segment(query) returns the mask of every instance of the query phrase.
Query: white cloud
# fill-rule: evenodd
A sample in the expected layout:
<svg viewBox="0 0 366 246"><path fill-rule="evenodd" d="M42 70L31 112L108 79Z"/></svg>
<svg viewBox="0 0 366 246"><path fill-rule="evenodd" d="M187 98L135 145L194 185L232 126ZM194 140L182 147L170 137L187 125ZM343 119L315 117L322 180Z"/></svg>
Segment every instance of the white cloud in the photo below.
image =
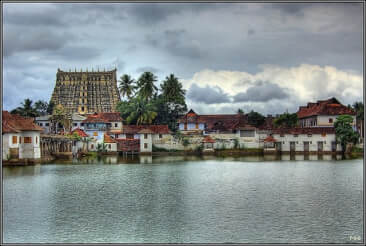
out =
<svg viewBox="0 0 366 246"><path fill-rule="evenodd" d="M296 111L299 106L305 104L310 101L314 101L334 97L338 98L343 104L351 104L356 101L363 100L363 82L362 75L349 71L340 70L334 67L328 66L321 67L316 65L304 64L299 66L287 68L274 65L265 65L261 66L262 70L258 73L252 74L242 71L234 71L220 70L216 71L208 69L195 73L191 79L181 80L187 90L194 83L202 87L208 86L221 88L223 92L232 97L240 93L245 93L250 88L263 86L263 81L269 82L291 93L288 98L271 100L259 102L255 100L246 103L224 104L196 105L191 102L187 104L193 108L198 107L205 113L227 111L227 107L231 107L233 113L239 107L243 107L250 110L255 109L265 114L270 113L281 113L287 109L290 111Z"/></svg>

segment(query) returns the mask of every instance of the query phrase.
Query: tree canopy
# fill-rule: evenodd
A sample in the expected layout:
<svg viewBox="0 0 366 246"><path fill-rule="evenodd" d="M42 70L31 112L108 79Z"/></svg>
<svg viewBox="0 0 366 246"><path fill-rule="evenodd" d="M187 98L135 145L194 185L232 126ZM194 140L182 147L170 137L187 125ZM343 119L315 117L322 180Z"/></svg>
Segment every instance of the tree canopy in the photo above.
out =
<svg viewBox="0 0 366 246"><path fill-rule="evenodd" d="M130 75L125 74L121 76L119 81L119 90L122 96L123 97L127 97L129 100L134 93L136 88L137 88L135 84L136 84L135 80L133 78L132 79Z"/></svg>
<svg viewBox="0 0 366 246"><path fill-rule="evenodd" d="M251 125L258 127L262 125L265 121L265 117L261 114L252 110L252 111L248 113L247 118L248 116L248 123Z"/></svg>
<svg viewBox="0 0 366 246"><path fill-rule="evenodd" d="M284 127L289 128L297 126L298 122L298 118L296 113L293 113L291 114L287 112L285 112L275 119L274 119L273 123L275 127Z"/></svg>
<svg viewBox="0 0 366 246"><path fill-rule="evenodd" d="M347 115L342 115L338 117L337 118L334 124L334 125L336 136L336 141L341 144L343 153L345 152L347 144L352 143L352 144L356 144L360 135L357 132L353 130L352 125L353 119L351 116Z"/></svg>

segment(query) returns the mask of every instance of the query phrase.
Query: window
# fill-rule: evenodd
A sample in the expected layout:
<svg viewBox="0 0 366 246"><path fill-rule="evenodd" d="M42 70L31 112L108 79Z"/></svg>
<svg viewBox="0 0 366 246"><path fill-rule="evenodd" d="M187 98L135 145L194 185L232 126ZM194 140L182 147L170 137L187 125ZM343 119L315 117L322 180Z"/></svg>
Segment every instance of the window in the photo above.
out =
<svg viewBox="0 0 366 246"><path fill-rule="evenodd" d="M115 138L117 139L118 138L118 134L115 134Z"/></svg>
<svg viewBox="0 0 366 246"><path fill-rule="evenodd" d="M40 126L43 126L43 123L39 123Z"/></svg>
<svg viewBox="0 0 366 246"><path fill-rule="evenodd" d="M24 137L24 143L32 143L32 138L30 137Z"/></svg>
<svg viewBox="0 0 366 246"><path fill-rule="evenodd" d="M144 137L144 139L147 139L147 134L145 132Z"/></svg>
<svg viewBox="0 0 366 246"><path fill-rule="evenodd" d="M77 123L73 123L73 126L77 126Z"/></svg>
<svg viewBox="0 0 366 246"><path fill-rule="evenodd" d="M38 136L36 136L36 144L38 144Z"/></svg>
<svg viewBox="0 0 366 246"><path fill-rule="evenodd" d="M115 127L118 127L118 123L115 123Z"/></svg>
<svg viewBox="0 0 366 246"><path fill-rule="evenodd" d="M84 111L84 107L81 107L81 111Z"/></svg>
<svg viewBox="0 0 366 246"><path fill-rule="evenodd" d="M144 143L144 148L147 149L148 148L148 144L146 143Z"/></svg>
<svg viewBox="0 0 366 246"><path fill-rule="evenodd" d="M199 128L199 124L197 123L196 122L195 128L198 129Z"/></svg>
<svg viewBox="0 0 366 246"><path fill-rule="evenodd" d="M18 141L17 137L18 136L12 136L12 144L17 144L17 139Z"/></svg>
<svg viewBox="0 0 366 246"><path fill-rule="evenodd" d="M311 137L312 137L312 134L309 134L306 136Z"/></svg>
<svg viewBox="0 0 366 246"><path fill-rule="evenodd" d="M49 126L49 123L45 123L45 126Z"/></svg>
<svg viewBox="0 0 366 246"><path fill-rule="evenodd" d="M240 133L240 137L254 137L254 130L241 130Z"/></svg>
<svg viewBox="0 0 366 246"><path fill-rule="evenodd" d="M111 149L111 144L110 145L109 143L108 148Z"/></svg>
<svg viewBox="0 0 366 246"><path fill-rule="evenodd" d="M298 134L295 134L292 136L297 137L298 137Z"/></svg>
<svg viewBox="0 0 366 246"><path fill-rule="evenodd" d="M333 123L333 119L331 118L329 118L329 123Z"/></svg>
<svg viewBox="0 0 366 246"><path fill-rule="evenodd" d="M79 124L82 126L84 126L84 123Z"/></svg>
<svg viewBox="0 0 366 246"><path fill-rule="evenodd" d="M284 134L280 134L280 137L284 137Z"/></svg>
<svg viewBox="0 0 366 246"><path fill-rule="evenodd" d="M162 137L162 134L159 134L159 139L163 138Z"/></svg>
<svg viewBox="0 0 366 246"><path fill-rule="evenodd" d="M126 139L134 139L134 135L132 134L126 134Z"/></svg>
<svg viewBox="0 0 366 246"><path fill-rule="evenodd" d="M95 148L94 147L93 143L92 145L91 143L91 149Z"/></svg>

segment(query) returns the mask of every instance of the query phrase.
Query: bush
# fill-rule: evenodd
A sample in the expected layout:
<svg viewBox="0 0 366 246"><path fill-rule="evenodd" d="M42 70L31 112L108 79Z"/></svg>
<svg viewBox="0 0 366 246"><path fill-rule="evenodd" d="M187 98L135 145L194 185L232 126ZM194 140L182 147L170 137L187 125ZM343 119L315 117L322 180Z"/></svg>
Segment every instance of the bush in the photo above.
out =
<svg viewBox="0 0 366 246"><path fill-rule="evenodd" d="M183 138L182 143L183 146L185 147L189 145L189 140L187 138Z"/></svg>

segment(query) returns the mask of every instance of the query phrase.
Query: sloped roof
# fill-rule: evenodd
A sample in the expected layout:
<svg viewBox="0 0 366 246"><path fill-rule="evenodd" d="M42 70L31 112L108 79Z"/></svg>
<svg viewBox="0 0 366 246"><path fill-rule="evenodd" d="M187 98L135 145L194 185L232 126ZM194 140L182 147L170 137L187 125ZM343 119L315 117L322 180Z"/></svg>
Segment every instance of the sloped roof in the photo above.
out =
<svg viewBox="0 0 366 246"><path fill-rule="evenodd" d="M43 128L34 123L34 119L32 118L23 117L19 115L11 114L7 111L2 111L2 129L3 133L17 132L24 131L43 131Z"/></svg>
<svg viewBox="0 0 366 246"><path fill-rule="evenodd" d="M77 121L82 121L88 118L77 113L73 113L72 116L72 120Z"/></svg>
<svg viewBox="0 0 366 246"><path fill-rule="evenodd" d="M239 127L244 127L248 125L247 116L243 114L226 114L204 115L199 115L197 114L191 109L188 113L181 117L178 121L178 123L205 123L206 125L206 130L222 130L220 131L232 130L236 129Z"/></svg>
<svg viewBox="0 0 366 246"><path fill-rule="evenodd" d="M303 128L298 127L294 128L284 128L272 129L272 133L275 134L334 134L335 132L334 127L309 127Z"/></svg>
<svg viewBox="0 0 366 246"><path fill-rule="evenodd" d="M344 114L353 115L357 114L353 110L340 103L335 97L325 100L320 100L315 103L310 102L305 106L300 106L297 115L299 119L308 117L316 115L342 115Z"/></svg>
<svg viewBox="0 0 366 246"><path fill-rule="evenodd" d="M106 134L104 134L104 143L117 143L117 141L110 136Z"/></svg>
<svg viewBox="0 0 366 246"><path fill-rule="evenodd" d="M262 141L267 142L276 142L276 138L275 140L271 135L269 135Z"/></svg>
<svg viewBox="0 0 366 246"><path fill-rule="evenodd" d="M142 134L153 134L154 132L150 129L145 129L147 128L141 130L137 133Z"/></svg>
<svg viewBox="0 0 366 246"><path fill-rule="evenodd" d="M78 128L74 129L71 133L77 132L76 133L81 137L88 137L88 133L87 135L82 129Z"/></svg>
<svg viewBox="0 0 366 246"><path fill-rule="evenodd" d="M202 142L205 143L215 143L215 140L210 137L211 136L206 136L203 140Z"/></svg>
<svg viewBox="0 0 366 246"><path fill-rule="evenodd" d="M160 134L169 134L170 132L168 125L124 125L123 128L122 133L127 134L133 134L138 133L142 130L147 129L151 131L151 133Z"/></svg>
<svg viewBox="0 0 366 246"><path fill-rule="evenodd" d="M43 115L45 116L40 116L35 118L36 121L49 121L52 116L53 115Z"/></svg>
<svg viewBox="0 0 366 246"><path fill-rule="evenodd" d="M101 122L99 123L110 122L122 122L123 119L122 118L118 112L103 112L99 113L96 113L88 115L86 119L82 121L85 123L96 123Z"/></svg>

